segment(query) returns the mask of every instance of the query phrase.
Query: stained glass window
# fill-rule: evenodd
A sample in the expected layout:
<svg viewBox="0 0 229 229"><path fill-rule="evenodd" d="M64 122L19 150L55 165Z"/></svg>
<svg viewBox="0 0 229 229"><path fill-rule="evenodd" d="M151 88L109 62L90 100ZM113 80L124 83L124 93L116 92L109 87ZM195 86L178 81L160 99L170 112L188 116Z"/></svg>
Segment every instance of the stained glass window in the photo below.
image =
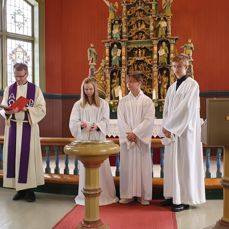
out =
<svg viewBox="0 0 229 229"><path fill-rule="evenodd" d="M37 0L0 0L0 90L13 83L15 80L13 72L13 65L16 63L24 63L28 65L29 75L28 80L31 82L36 82L39 86L39 53L36 53L36 61L34 57L35 55L34 50L38 51L39 44L38 43L39 39L38 28L39 24L38 17L38 4L39 5Z"/></svg>
<svg viewBox="0 0 229 229"><path fill-rule="evenodd" d="M25 35L30 36L32 35L32 6L27 3L26 1L22 0L7 0L6 10L7 18L7 32L8 32Z"/></svg>
<svg viewBox="0 0 229 229"><path fill-rule="evenodd" d="M8 85L12 84L15 80L13 73L13 65L16 63L24 63L28 65L29 74L28 79L31 83L32 79L32 43L30 42L21 41L19 40L7 39L7 66L8 72L7 70L8 76Z"/></svg>

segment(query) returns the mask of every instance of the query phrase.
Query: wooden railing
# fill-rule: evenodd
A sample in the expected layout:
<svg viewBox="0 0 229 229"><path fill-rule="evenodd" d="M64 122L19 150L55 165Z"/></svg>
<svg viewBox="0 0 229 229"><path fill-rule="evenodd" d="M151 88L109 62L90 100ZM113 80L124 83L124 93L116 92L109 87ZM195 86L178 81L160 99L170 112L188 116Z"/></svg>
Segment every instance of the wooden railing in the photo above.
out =
<svg viewBox="0 0 229 229"><path fill-rule="evenodd" d="M51 183L75 184L75 182L78 182L78 160L74 158L69 158L69 156L64 154L63 149L64 146L75 140L74 138L53 138L41 137L42 152L45 163L45 181ZM222 147L208 147L204 146L205 162L205 171L206 183L209 183L211 187L216 188L221 187L220 183L218 178L222 178L222 157L223 151ZM164 148L159 138L152 138L152 148L160 148L160 177L154 177L153 179L156 184L153 185L159 186L163 185L163 181L164 153ZM2 151L4 138L0 135L0 170L2 169L3 152ZM116 177L113 178L117 184L119 181L119 154L116 158L116 172L115 170ZM211 170L211 161L215 163L216 168L216 174L213 176L213 172ZM63 172L61 172L60 161L60 157L63 161L64 158L64 167ZM107 138L118 144L119 142L118 138ZM74 164L74 168L72 170L68 167L70 162ZM54 163L54 167L51 166L51 162ZM2 171L0 171L0 178L2 176ZM214 180L210 177L216 177Z"/></svg>

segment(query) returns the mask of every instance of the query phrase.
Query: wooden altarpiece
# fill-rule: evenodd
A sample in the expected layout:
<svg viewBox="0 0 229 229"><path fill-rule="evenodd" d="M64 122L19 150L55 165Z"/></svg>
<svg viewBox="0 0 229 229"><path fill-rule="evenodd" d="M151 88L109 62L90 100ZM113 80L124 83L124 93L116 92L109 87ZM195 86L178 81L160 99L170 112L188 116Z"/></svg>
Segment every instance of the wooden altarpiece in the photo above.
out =
<svg viewBox="0 0 229 229"><path fill-rule="evenodd" d="M103 1L109 6L109 15L107 23L107 39L103 41L105 46L105 56L99 68L95 73L94 77L96 78L101 96L105 97L109 102L111 108L111 112L116 112L119 99L128 93L126 85L126 77L129 73L139 71L144 74L144 80L142 89L146 95L153 99L156 109L156 115L159 119L162 114L164 100L168 87L176 80L174 75L171 71L171 61L176 54L176 42L178 37L171 35L171 20L172 16L171 9L172 0L167 0L163 2L167 4L162 6L159 11L159 0L122 0L122 15L118 15L117 3L114 4L106 0ZM193 76L192 57L190 54L190 63L189 74ZM192 53L193 45L187 44L183 46L184 52L188 48Z"/></svg>

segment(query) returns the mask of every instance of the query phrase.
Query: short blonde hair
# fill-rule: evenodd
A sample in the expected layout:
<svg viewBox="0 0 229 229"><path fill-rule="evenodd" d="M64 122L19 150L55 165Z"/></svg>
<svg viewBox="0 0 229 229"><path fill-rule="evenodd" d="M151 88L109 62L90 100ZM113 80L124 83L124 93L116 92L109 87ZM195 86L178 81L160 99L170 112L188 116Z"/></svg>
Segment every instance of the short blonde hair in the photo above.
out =
<svg viewBox="0 0 229 229"><path fill-rule="evenodd" d="M84 85L87 84L92 84L94 89L94 93L92 97L92 104L93 104L98 107L100 106L100 98L99 98L97 86L96 81L94 78L85 78L82 83L81 86L81 97L80 102L81 100L80 104L82 108L83 107L84 108L86 104L89 104L89 101L87 96L84 91Z"/></svg>
<svg viewBox="0 0 229 229"><path fill-rule="evenodd" d="M179 54L175 56L172 60L172 62L178 63L182 62L184 65L188 66L189 64L189 57L187 55L183 54Z"/></svg>

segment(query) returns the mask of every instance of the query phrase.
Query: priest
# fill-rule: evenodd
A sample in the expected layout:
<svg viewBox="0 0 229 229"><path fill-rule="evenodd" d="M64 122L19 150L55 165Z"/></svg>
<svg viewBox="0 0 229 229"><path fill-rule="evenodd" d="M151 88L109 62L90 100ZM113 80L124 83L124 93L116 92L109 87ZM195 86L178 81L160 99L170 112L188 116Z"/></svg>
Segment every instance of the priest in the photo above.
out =
<svg viewBox="0 0 229 229"><path fill-rule="evenodd" d="M5 89L1 105L6 107L0 111L0 113L5 119L5 131L4 135L3 158L4 158L3 165L3 171L4 175L3 180L3 186L9 188L14 188L17 192L13 199L14 200L24 199L29 202L32 202L36 200L34 189L39 185L44 185L44 180L43 167L38 123L43 119L46 113L46 104L42 93L39 87L27 81L28 75L28 66L23 63L18 63L14 65L14 74L16 82ZM21 96L27 98L29 102L24 108L20 109L17 107L13 109L7 109Z"/></svg>

